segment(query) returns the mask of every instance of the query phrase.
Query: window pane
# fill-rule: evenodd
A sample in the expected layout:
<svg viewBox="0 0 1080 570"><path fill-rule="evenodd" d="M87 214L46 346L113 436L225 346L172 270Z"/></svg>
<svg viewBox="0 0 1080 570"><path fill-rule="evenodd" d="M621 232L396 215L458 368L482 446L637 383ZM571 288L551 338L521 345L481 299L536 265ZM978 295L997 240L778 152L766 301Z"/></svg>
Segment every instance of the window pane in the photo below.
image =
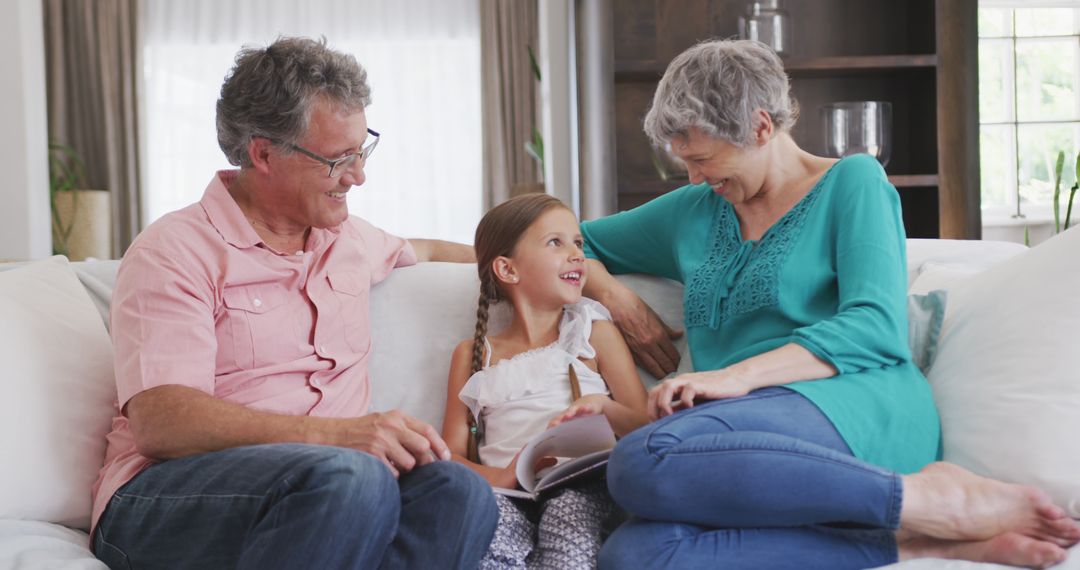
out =
<svg viewBox="0 0 1080 570"><path fill-rule="evenodd" d="M980 127L980 153L981 203L982 208L995 207L1010 207L1014 202L1010 199L1015 182L1015 174L1011 171L1012 157L1012 125L992 125Z"/></svg>
<svg viewBox="0 0 1080 570"><path fill-rule="evenodd" d="M978 10L978 37L1001 37L1011 35L1011 24L1010 20L1012 10L1007 8L986 8L980 7Z"/></svg>
<svg viewBox="0 0 1080 570"><path fill-rule="evenodd" d="M1074 10L1070 8L1017 8L1016 13L1016 36L1057 36L1074 34L1076 30L1073 14Z"/></svg>
<svg viewBox="0 0 1080 570"><path fill-rule="evenodd" d="M1059 151L1064 151L1066 155L1062 176L1062 188L1068 188L1075 180L1074 166L1080 140L1080 123L1065 123L1052 125L1020 125L1018 133L1019 157L1019 177L1021 208L1026 214L1035 213L1034 209L1041 213L1043 209L1034 206L1049 204L1053 195L1055 161Z"/></svg>
<svg viewBox="0 0 1080 570"><path fill-rule="evenodd" d="M1017 92L1019 120L1074 120L1078 118L1075 82L1077 40L1029 40L1017 41Z"/></svg>
<svg viewBox="0 0 1080 570"><path fill-rule="evenodd" d="M1011 76L1012 64L1012 40L979 40L979 122L994 122L1011 121L1013 113L1012 98L1012 87L1008 80Z"/></svg>

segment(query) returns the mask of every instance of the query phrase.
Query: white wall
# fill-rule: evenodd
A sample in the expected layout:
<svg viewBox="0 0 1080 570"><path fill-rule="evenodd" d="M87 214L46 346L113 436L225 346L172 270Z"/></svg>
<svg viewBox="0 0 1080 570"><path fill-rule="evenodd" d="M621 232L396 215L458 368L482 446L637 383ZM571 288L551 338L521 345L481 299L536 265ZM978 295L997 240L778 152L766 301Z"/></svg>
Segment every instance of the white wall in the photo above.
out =
<svg viewBox="0 0 1080 570"><path fill-rule="evenodd" d="M50 214L48 192L48 171L45 75L42 4L40 0L14 0L6 4L0 22L0 75L10 87L0 90L0 171L3 175L0 190L0 259L32 259L45 257L51 254Z"/></svg>

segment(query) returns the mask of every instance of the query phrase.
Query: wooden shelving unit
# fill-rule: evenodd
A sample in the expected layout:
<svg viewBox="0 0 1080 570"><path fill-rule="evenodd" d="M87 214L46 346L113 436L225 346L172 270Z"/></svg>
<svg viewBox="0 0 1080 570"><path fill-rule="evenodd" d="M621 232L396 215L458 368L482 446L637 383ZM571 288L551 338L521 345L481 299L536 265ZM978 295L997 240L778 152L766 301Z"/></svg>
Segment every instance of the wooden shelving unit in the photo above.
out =
<svg viewBox="0 0 1080 570"><path fill-rule="evenodd" d="M848 73L863 73L886 72L897 70L919 68L934 68L937 64L937 56L933 54L919 54L913 55L848 56L789 58L784 60L786 71L793 77L823 76ZM648 61L615 61L615 81L642 81L653 82L659 80L666 67L666 62Z"/></svg>
<svg viewBox="0 0 1080 570"><path fill-rule="evenodd" d="M909 237L978 238L981 231L978 204L978 157L976 49L976 0L817 0L784 2L792 23L794 52L783 59L802 115L791 133L802 148L824 155L824 133L819 109L828 102L854 100L890 100L893 107L892 156L886 168L890 181L900 192ZM621 0L614 5L614 57L616 169L619 209L631 208L686 183L660 180L652 167L651 150L640 126L656 85L670 59L701 39L736 36L738 16L747 2L743 0Z"/></svg>

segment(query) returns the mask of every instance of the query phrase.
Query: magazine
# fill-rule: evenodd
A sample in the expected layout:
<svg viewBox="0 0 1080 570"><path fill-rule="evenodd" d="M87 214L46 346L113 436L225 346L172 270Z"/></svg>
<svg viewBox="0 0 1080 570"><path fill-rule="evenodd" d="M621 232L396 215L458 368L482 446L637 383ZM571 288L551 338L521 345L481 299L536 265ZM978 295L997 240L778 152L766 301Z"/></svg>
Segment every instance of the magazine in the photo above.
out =
<svg viewBox="0 0 1080 570"><path fill-rule="evenodd" d="M521 489L494 488L496 493L512 497L536 500L545 492L588 476L599 476L604 472L610 453L616 442L615 435L606 417L600 414L576 418L549 429L531 439L522 452L517 462L516 473ZM537 463L544 458L555 458L555 465L536 470Z"/></svg>

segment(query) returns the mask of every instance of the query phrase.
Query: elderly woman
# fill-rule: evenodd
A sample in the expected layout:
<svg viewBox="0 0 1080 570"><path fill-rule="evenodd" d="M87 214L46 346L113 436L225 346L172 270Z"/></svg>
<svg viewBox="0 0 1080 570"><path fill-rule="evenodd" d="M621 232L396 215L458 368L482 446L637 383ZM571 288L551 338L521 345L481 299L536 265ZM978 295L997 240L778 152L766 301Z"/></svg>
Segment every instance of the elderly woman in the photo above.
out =
<svg viewBox="0 0 1080 570"><path fill-rule="evenodd" d="M798 115L780 59L763 44L746 41L713 41L697 45L676 58L664 74L644 124L654 143L668 143L687 166L691 184L631 211L583 224L590 274L588 294L604 302L650 366L671 371L676 357L655 314L608 273L643 272L684 282L685 327L696 372L667 379L650 392L650 413L658 420L621 440L612 456L608 478L612 497L634 517L614 533L600 556L603 567L865 568L928 555L1042 566L1064 559L1064 547L1080 540L1080 529L1038 489L990 481L948 464L932 463L939 454L940 427L929 384L911 360L907 344L905 238L897 193L874 158L861 154L835 161L802 151L788 134Z"/></svg>

